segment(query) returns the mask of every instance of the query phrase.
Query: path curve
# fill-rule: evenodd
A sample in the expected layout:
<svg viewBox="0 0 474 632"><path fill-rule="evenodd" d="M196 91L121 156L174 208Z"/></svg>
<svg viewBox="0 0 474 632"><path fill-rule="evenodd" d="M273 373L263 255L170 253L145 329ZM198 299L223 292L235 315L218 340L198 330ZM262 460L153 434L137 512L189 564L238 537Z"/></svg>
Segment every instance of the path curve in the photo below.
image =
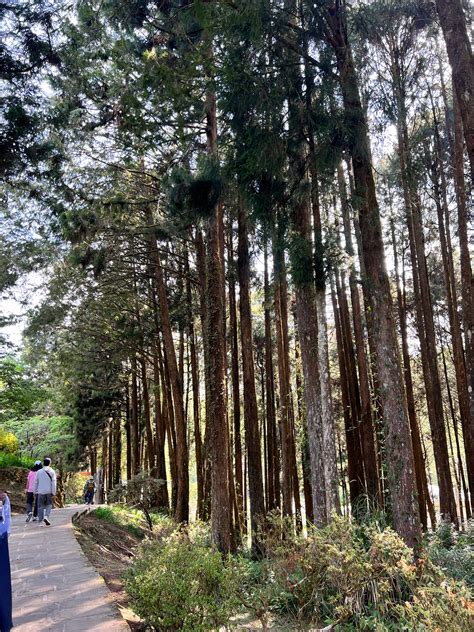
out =
<svg viewBox="0 0 474 632"><path fill-rule="evenodd" d="M62 509L55 509L51 514L52 527L39 526L37 522L26 524L24 516L14 516L12 520L12 532L9 540L12 571L14 632L37 632L41 630L56 632L129 632L129 627L121 617L103 580L86 559L75 537L72 524L72 516L82 507L72 506Z"/></svg>

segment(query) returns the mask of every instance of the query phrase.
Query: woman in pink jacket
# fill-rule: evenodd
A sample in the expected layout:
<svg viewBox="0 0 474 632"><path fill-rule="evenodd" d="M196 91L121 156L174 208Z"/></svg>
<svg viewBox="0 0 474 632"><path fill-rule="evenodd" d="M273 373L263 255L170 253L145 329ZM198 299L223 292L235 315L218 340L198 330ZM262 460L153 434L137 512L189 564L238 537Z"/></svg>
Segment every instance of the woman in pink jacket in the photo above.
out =
<svg viewBox="0 0 474 632"><path fill-rule="evenodd" d="M41 461L36 461L34 465L29 471L25 490L26 498L26 522L30 522L32 518L36 521L37 515L37 502L35 502L35 492L34 494L35 486L36 474L38 470L42 467ZM34 504L34 514L33 511L33 502Z"/></svg>

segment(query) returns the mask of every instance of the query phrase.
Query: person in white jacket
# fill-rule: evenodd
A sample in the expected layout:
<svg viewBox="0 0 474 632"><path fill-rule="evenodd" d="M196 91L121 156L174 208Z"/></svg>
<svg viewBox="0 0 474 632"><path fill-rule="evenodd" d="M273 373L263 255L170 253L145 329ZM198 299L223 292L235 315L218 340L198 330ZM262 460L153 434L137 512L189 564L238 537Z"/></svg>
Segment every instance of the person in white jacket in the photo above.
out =
<svg viewBox="0 0 474 632"><path fill-rule="evenodd" d="M56 474L54 470L51 466L51 458L44 458L44 467L37 472L35 483L35 492L38 496L38 520L39 524L49 526L51 525L50 518L52 507L53 499L56 494Z"/></svg>

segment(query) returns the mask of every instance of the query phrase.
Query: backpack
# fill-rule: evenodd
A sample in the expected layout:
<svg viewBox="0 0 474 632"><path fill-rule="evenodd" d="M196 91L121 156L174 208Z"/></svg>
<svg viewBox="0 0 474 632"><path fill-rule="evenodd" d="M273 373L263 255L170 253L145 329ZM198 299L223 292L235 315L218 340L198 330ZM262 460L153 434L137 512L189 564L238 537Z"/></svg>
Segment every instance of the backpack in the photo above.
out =
<svg viewBox="0 0 474 632"><path fill-rule="evenodd" d="M91 493L94 492L94 488L95 486L93 481L89 481L87 484L87 493Z"/></svg>

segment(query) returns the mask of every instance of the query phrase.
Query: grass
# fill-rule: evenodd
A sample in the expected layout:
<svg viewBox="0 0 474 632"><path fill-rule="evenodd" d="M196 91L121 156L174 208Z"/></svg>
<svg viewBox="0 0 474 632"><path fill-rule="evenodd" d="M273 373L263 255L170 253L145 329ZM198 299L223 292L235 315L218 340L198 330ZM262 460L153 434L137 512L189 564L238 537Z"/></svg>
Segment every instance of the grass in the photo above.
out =
<svg viewBox="0 0 474 632"><path fill-rule="evenodd" d="M17 467L21 467L28 468L32 467L34 463L34 459L29 457L24 457L14 454L9 454L0 452L0 468Z"/></svg>
<svg viewBox="0 0 474 632"><path fill-rule="evenodd" d="M111 506L105 507L100 507L95 510L94 515L98 518L105 521L125 528L133 535L139 538L143 538L145 534L145 530L143 524L143 516L141 512L137 510L125 508L115 505Z"/></svg>
<svg viewBox="0 0 474 632"><path fill-rule="evenodd" d="M126 529L133 535L142 539L147 531L147 526L143 512L139 509L135 509L125 506L117 504L113 504L106 507L98 507L94 513L96 517L107 522L118 525ZM164 530L172 532L177 526L172 519L160 513L150 513L155 532Z"/></svg>

